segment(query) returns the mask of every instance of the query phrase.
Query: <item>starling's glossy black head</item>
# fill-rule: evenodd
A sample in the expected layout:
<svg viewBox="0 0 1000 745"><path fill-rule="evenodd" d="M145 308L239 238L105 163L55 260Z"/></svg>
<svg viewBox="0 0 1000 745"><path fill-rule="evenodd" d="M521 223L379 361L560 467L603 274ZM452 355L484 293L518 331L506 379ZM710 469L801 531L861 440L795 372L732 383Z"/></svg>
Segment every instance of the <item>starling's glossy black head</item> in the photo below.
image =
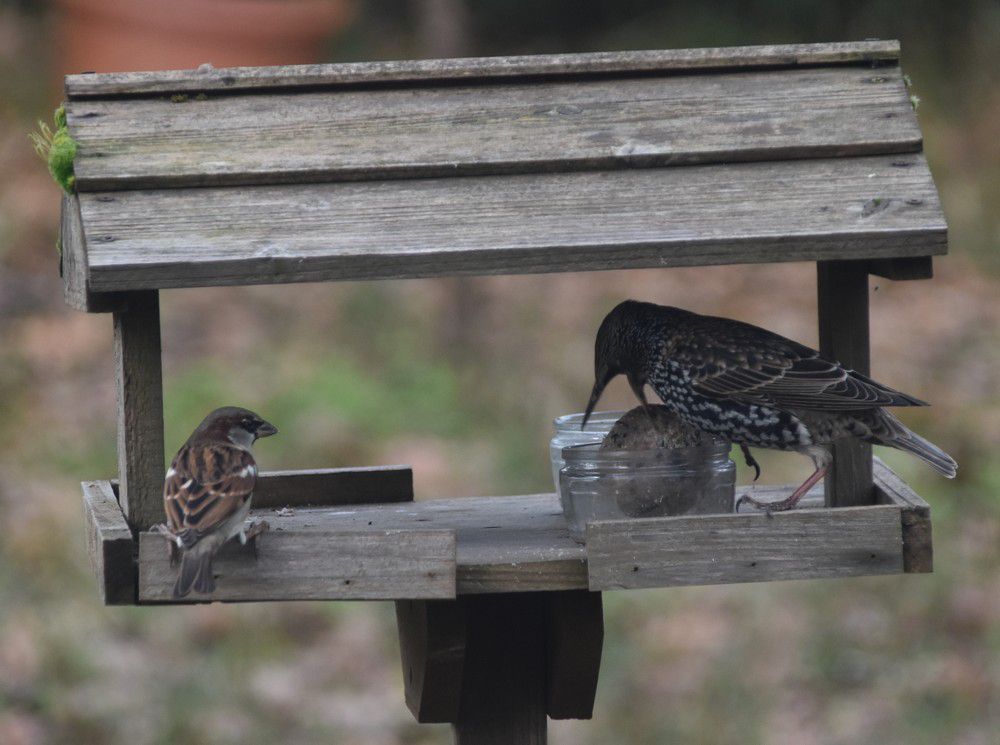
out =
<svg viewBox="0 0 1000 745"><path fill-rule="evenodd" d="M618 374L626 374L634 391L642 398L641 392L644 381L640 363L640 344L642 317L645 310L650 305L632 300L627 300L615 307L604 319L598 331L595 346L595 382L580 429L585 426L605 387Z"/></svg>

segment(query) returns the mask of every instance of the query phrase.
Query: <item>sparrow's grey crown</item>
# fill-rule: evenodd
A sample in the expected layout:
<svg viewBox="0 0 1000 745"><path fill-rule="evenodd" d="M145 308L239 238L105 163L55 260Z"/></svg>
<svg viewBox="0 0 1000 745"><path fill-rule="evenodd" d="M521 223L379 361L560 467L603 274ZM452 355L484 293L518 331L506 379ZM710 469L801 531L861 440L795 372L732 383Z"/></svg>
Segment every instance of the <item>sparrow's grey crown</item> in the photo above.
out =
<svg viewBox="0 0 1000 745"><path fill-rule="evenodd" d="M240 407L222 407L213 411L206 417L195 431L193 438L208 437L227 440L242 447L249 447L257 439L277 434L277 428L254 412Z"/></svg>

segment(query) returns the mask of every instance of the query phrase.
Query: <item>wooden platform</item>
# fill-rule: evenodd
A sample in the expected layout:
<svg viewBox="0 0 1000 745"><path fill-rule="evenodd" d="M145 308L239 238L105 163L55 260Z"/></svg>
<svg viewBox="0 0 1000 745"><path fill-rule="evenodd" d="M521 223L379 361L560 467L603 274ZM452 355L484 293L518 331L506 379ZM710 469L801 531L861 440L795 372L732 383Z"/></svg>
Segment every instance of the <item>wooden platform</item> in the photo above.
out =
<svg viewBox="0 0 1000 745"><path fill-rule="evenodd" d="M279 507L284 497L272 487L251 517L266 520L272 529L257 540L256 553L232 541L217 562L218 589L210 598L189 597L182 602L320 599L442 599L459 595L591 589L600 590L918 572L931 571L929 508L893 472L877 461L876 482L879 505L826 509L818 489L803 501L803 508L771 516L746 508L739 514L590 522L585 546L571 539L555 494L319 506ZM107 603L118 604L174 602L170 596L177 569L170 566L164 539L146 531L134 538L117 507L111 482L84 483L95 569ZM336 500L340 484L354 473L348 469L303 475L314 483L326 472L329 498ZM294 472L281 475L290 503L298 503ZM775 487L757 489L758 498L779 499L789 490ZM274 477L260 475L265 486Z"/></svg>
<svg viewBox="0 0 1000 745"><path fill-rule="evenodd" d="M587 270L759 262L863 259L892 273L927 275L929 257L946 252L946 227L893 41L742 48L71 76L67 80L67 125L80 146L75 163L77 194L64 201L63 239L66 296L76 307L97 312L122 308L119 292L195 286Z"/></svg>

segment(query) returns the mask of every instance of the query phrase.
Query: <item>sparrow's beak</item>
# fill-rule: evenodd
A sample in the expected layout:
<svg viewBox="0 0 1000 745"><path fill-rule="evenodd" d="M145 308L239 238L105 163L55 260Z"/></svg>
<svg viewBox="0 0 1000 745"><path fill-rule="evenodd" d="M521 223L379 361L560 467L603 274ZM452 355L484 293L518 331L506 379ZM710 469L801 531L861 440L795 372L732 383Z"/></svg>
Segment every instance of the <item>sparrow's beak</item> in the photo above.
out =
<svg viewBox="0 0 1000 745"><path fill-rule="evenodd" d="M256 436L258 439L276 434L278 430L275 426L265 421L259 425L256 431Z"/></svg>
<svg viewBox="0 0 1000 745"><path fill-rule="evenodd" d="M595 382L581 425L581 430L584 429L603 391L607 384L608 379L600 379Z"/></svg>

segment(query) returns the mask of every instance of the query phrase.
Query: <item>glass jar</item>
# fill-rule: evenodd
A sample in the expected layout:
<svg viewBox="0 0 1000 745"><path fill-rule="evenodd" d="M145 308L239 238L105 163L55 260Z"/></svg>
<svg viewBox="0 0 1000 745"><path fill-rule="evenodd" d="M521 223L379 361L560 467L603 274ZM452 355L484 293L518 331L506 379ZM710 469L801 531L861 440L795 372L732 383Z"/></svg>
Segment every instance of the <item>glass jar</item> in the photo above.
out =
<svg viewBox="0 0 1000 745"><path fill-rule="evenodd" d="M563 415L553 420L555 434L550 442L550 455L554 485L558 494L560 490L560 471L564 464L562 453L563 449L574 445L600 444L613 426L625 413L624 411L594 411L582 431L580 425L584 415L580 413Z"/></svg>
<svg viewBox="0 0 1000 745"><path fill-rule="evenodd" d="M565 464L560 473L560 499L571 534L578 542L584 542L586 523L593 520L721 513L733 512L735 492L735 463L729 458L730 444L714 440L708 445L686 448L631 451L601 450L597 444L578 445L565 448L562 453Z"/></svg>

